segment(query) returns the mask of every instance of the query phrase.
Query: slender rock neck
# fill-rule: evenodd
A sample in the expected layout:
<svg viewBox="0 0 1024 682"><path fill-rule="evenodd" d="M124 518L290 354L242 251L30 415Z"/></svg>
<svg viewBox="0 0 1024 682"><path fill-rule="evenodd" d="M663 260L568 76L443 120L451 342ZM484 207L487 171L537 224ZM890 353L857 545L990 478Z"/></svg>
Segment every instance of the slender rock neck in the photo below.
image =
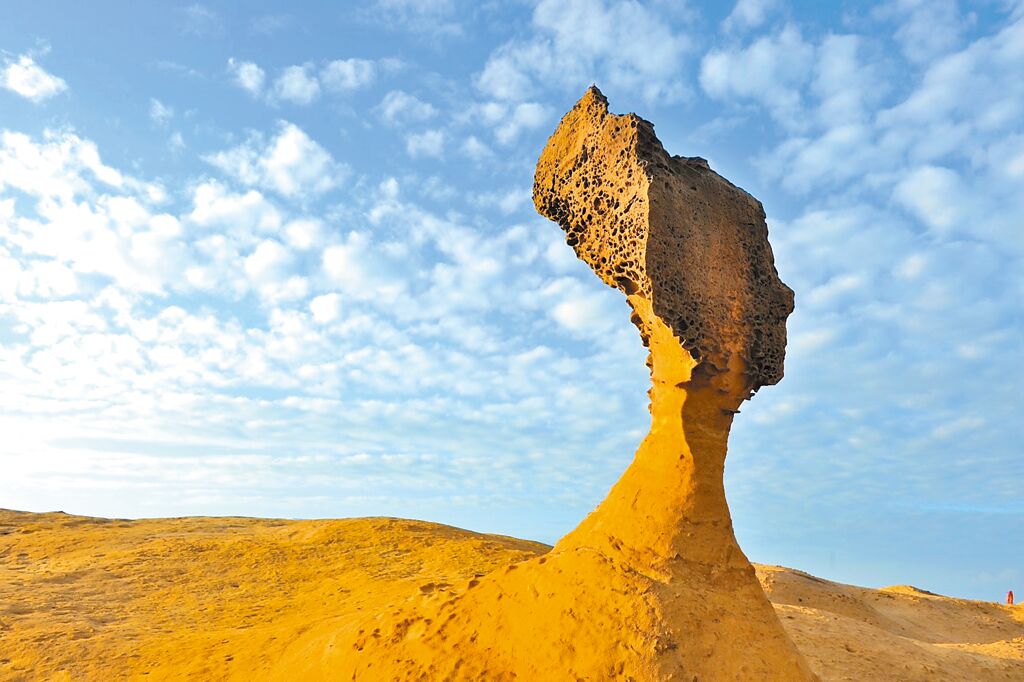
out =
<svg viewBox="0 0 1024 682"><path fill-rule="evenodd" d="M650 301L636 294L629 296L636 323L649 346L652 384L650 394L651 428L631 464L601 505L554 547L558 551L590 546L612 554L629 554L628 560L655 572L670 571L670 563L679 560L720 566L731 564L732 557L742 557L734 537L724 491L723 478L728 436L734 413L749 394L748 380L737 358L728 370L710 376L682 346L669 327L653 312Z"/></svg>

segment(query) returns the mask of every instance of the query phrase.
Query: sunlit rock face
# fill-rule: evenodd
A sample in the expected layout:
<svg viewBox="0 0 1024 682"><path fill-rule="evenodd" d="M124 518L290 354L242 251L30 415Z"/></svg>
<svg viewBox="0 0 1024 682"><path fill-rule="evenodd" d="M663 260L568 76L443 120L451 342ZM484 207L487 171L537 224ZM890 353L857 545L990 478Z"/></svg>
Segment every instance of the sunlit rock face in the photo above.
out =
<svg viewBox="0 0 1024 682"><path fill-rule="evenodd" d="M793 309L793 292L778 278L768 240L764 209L758 201L711 170L704 159L669 156L655 135L652 124L635 115L609 115L605 97L593 86L564 118L542 154L536 170L534 197L538 211L565 229L568 243L605 283L650 302L654 311L706 372L725 371L736 353L753 389L782 379L786 337L785 320ZM649 331L641 325L641 332L646 340Z"/></svg>
<svg viewBox="0 0 1024 682"><path fill-rule="evenodd" d="M364 623L353 642L344 643L343 679L588 680L806 680L814 677L785 633L734 536L722 484L729 428L741 403L759 387L782 378L786 322L794 297L776 274L761 204L713 172L704 160L669 156L655 137L652 125L634 115L610 115L604 95L592 87L563 119L540 156L533 194L538 210L565 229L568 243L605 283L624 291L649 354L652 425L630 466L596 510L545 555L515 564L446 591L417 597Z"/></svg>

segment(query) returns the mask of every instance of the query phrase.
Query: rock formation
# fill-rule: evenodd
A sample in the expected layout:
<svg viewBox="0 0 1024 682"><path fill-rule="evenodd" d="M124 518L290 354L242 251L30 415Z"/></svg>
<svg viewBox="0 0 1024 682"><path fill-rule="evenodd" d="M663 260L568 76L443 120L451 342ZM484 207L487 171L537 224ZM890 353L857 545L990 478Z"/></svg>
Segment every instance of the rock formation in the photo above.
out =
<svg viewBox="0 0 1024 682"><path fill-rule="evenodd" d="M592 87L564 118L544 149L537 167L533 196L538 210L564 228L568 242L605 283L624 291L649 354L652 426L630 466L597 509L544 556L515 564L452 589L419 597L363 625L342 668L343 679L590 680L806 680L814 677L784 632L749 563L735 541L723 487L727 437L739 405L759 387L782 379L786 322L794 297L776 274L761 203L713 172L702 158L669 157L644 119L609 114L604 96Z"/></svg>

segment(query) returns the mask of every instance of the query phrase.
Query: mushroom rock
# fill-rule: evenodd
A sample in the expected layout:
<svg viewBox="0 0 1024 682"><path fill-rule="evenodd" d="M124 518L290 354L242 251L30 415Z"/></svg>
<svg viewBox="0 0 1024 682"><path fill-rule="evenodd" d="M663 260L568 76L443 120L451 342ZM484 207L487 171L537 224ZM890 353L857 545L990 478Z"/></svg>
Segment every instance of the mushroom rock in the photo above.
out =
<svg viewBox="0 0 1024 682"><path fill-rule="evenodd" d="M349 645L339 672L350 679L630 680L811 680L814 675L785 633L734 535L723 486L727 439L737 408L760 387L782 379L786 337L785 322L793 307L793 292L779 280L768 239L763 206L755 199L711 170L704 159L669 156L655 136L652 124L634 115L610 115L605 97L593 86L563 119L543 150L535 172L534 199L539 212L562 226L569 244L604 282L625 292L643 342L649 348L651 428L633 461L604 501L547 554L443 590L432 590L362 625Z"/></svg>

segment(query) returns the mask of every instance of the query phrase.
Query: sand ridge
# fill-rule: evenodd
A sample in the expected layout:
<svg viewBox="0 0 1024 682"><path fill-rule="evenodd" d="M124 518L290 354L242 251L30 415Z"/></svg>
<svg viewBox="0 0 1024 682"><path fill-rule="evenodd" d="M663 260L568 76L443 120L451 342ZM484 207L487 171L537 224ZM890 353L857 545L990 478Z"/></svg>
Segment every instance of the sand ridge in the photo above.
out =
<svg viewBox="0 0 1024 682"><path fill-rule="evenodd" d="M446 599L483 575L550 551L546 545L422 522L379 518L306 521L241 518L152 519L132 521L0 511L0 681L148 679L235 680L328 680L338 660L338 633L353 627L378 605L400 606L412 600ZM756 566L758 576L790 637L821 679L831 681L1024 680L1024 607L956 599L905 588L870 589L838 584L779 566Z"/></svg>
<svg viewBox="0 0 1024 682"><path fill-rule="evenodd" d="M440 592L446 585L544 551L545 545L472 533L421 522L379 518L331 521L281 521L268 519L194 518L130 521L86 518L57 514L38 515L1 512L0 517L0 679L48 680L52 679L101 680L141 677L148 679L254 679L287 668L292 649L303 634L319 629L338 634L364 609L381 607L431 585ZM296 671L310 667L309 660L298 660Z"/></svg>
<svg viewBox="0 0 1024 682"><path fill-rule="evenodd" d="M875 590L827 581L799 571L773 566L759 566L759 578L789 634L824 680L1024 680L1024 607L946 597L907 586L893 586Z"/></svg>

